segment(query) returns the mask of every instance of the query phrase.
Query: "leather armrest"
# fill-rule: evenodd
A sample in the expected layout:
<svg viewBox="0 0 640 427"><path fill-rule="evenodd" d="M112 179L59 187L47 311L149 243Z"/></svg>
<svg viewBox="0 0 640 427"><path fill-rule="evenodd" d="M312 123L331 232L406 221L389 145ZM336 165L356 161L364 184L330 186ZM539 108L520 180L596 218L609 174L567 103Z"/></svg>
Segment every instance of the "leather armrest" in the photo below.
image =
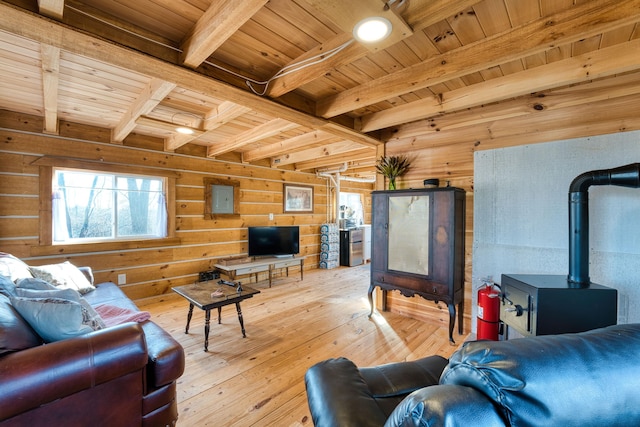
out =
<svg viewBox="0 0 640 427"><path fill-rule="evenodd" d="M460 426L503 426L507 425L491 400L475 389L468 387L453 385L434 385L416 391L408 396L397 406L384 425L386 427L396 426L400 427L419 426L423 427Z"/></svg>
<svg viewBox="0 0 640 427"><path fill-rule="evenodd" d="M185 362L184 349L174 338L158 325L151 321L146 321L141 325L144 331L148 352L147 383L147 387L157 388L170 383L178 379L184 373Z"/></svg>
<svg viewBox="0 0 640 427"><path fill-rule="evenodd" d="M144 368L148 360L146 347L142 330L138 324L129 323L89 333L81 336L36 347L7 355L2 358L0 365L1 388L0 399L0 419L5 419L52 401L72 394Z"/></svg>
<svg viewBox="0 0 640 427"><path fill-rule="evenodd" d="M445 367L448 363L448 360L440 356L435 355L412 361L391 363L372 367L367 367L359 369L361 375L367 384L373 395L377 398L407 395L416 390L428 386L438 384L440 376Z"/></svg>
<svg viewBox="0 0 640 427"><path fill-rule="evenodd" d="M364 380L360 375L357 367L349 360L344 358L326 360L311 367L305 374L305 382L309 406L315 427L354 427L383 426L386 416L378 406Z"/></svg>

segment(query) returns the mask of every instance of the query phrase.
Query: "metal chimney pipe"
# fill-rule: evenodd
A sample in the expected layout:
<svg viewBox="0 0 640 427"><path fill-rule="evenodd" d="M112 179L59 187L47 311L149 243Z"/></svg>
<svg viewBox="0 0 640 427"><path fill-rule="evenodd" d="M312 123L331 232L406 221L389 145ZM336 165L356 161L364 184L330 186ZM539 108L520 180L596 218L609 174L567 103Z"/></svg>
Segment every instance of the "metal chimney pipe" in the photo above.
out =
<svg viewBox="0 0 640 427"><path fill-rule="evenodd" d="M589 226L588 203L588 190L591 185L613 185L634 188L640 188L640 162L610 169L586 172L576 177L572 182L569 189L569 269L568 282L570 287L584 288L589 287L590 282L589 273Z"/></svg>

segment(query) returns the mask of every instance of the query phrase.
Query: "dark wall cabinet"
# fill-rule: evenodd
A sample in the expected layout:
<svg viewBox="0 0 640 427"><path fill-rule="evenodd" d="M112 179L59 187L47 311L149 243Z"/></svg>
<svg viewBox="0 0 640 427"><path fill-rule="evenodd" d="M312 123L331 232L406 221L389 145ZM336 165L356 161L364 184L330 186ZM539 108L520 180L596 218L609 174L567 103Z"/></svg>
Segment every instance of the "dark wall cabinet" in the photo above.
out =
<svg viewBox="0 0 640 427"><path fill-rule="evenodd" d="M446 187L445 188L378 191L372 192L372 239L371 282L368 295L372 315L374 309L372 293L377 285L382 291L382 309L386 310L387 290L397 290L407 297L418 295L428 300L445 302L448 306L450 318L449 327L449 340L454 343L453 332L456 316L456 305L458 316L458 330L461 335L464 306L464 268L465 192L460 188Z"/></svg>

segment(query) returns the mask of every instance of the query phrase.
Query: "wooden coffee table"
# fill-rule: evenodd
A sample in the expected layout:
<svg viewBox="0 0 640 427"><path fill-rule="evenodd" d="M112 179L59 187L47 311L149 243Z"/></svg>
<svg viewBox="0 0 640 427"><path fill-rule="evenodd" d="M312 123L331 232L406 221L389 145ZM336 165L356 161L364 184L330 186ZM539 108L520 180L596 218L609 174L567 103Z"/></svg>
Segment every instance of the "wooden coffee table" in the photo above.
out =
<svg viewBox="0 0 640 427"><path fill-rule="evenodd" d="M192 317L194 306L195 306L205 311L205 320L204 331L205 335L204 346L204 351L208 352L208 340L210 329L210 309L218 308L218 324L221 324L221 310L224 305L235 304L237 309L238 317L243 337L247 337L246 336L240 304L241 301L252 297L261 291L242 285L240 293L234 287L214 282L199 282L193 284L175 287L171 289L190 302L185 333L188 334L190 322ZM212 293L219 289L225 294L218 297L212 297Z"/></svg>

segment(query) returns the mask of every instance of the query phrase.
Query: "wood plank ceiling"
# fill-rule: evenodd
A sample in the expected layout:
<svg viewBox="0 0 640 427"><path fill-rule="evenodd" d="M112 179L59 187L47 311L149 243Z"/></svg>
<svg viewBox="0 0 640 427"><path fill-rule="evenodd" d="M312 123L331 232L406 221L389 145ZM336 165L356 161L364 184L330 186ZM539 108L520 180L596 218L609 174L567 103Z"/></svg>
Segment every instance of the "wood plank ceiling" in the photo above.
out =
<svg viewBox="0 0 640 427"><path fill-rule="evenodd" d="M9 0L0 2L0 108L43 117L45 133L57 134L60 120L110 128L113 143L122 143L132 133L162 138L165 150L179 152L198 145L206 156L305 171L349 165L348 174L370 177L382 140L420 135L437 143L455 142L469 125L528 115L532 110L558 109L640 93L640 0L203 0ZM372 15L386 16L395 26L389 39L376 45L365 45L353 40L351 29L360 19ZM193 129L192 136L175 132L177 124Z"/></svg>

